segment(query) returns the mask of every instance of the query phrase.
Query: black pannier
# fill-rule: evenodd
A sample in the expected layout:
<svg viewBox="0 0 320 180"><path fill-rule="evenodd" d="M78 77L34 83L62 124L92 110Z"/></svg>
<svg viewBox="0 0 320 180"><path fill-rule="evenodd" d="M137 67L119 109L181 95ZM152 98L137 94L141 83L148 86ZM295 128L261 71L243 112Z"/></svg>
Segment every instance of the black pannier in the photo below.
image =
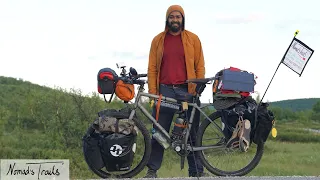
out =
<svg viewBox="0 0 320 180"><path fill-rule="evenodd" d="M273 124L275 118L273 112L267 108L269 104L267 103L261 103L258 108L259 103L256 103L256 101L250 97L247 97L241 102L226 109L218 110L221 116L221 121L225 124L225 128L223 130L224 135L227 139L231 138L233 131L236 125L239 120L239 115L234 112L232 108L238 108L242 106L245 110L243 115L243 119L248 119L251 124L250 141L256 143L254 144L265 143L272 129Z"/></svg>
<svg viewBox="0 0 320 180"><path fill-rule="evenodd" d="M266 142L269 135L272 129L273 123L274 123L275 117L272 111L267 109L267 108L269 104L267 103L261 103L261 104L258 108L256 113L257 119L257 123L255 128L255 132L253 140L253 142L257 144Z"/></svg>
<svg viewBox="0 0 320 180"><path fill-rule="evenodd" d="M133 160L134 156L135 148L136 135L132 134L127 135L119 133L114 133L110 134L104 134L101 139L101 151L102 159L104 163L106 168L108 172L117 171L125 171L130 170Z"/></svg>
<svg viewBox="0 0 320 180"><path fill-rule="evenodd" d="M239 120L239 116L234 110L234 108L238 109L242 109L243 114L242 116L244 120L246 119L250 121L251 127L250 140L251 142L254 135L253 127L255 126L255 110L257 106L257 104L255 100L250 96L243 99L243 100L236 104L228 108L222 110L218 110L221 116L222 121L225 125L223 129L224 134L228 141L230 139L233 133L235 127Z"/></svg>
<svg viewBox="0 0 320 180"><path fill-rule="evenodd" d="M89 127L89 129L86 135L82 138L83 142L83 151L85 159L90 168L94 170L99 170L106 166L104 164L104 163L102 159L99 145L99 141L100 137L98 133L94 132L95 130L91 127Z"/></svg>
<svg viewBox="0 0 320 180"><path fill-rule="evenodd" d="M118 80L118 76L114 70L110 68L102 68L104 69L100 69L97 76L98 86L98 92L101 94L113 94L115 91L116 84Z"/></svg>
<svg viewBox="0 0 320 180"><path fill-rule="evenodd" d="M87 163L91 169L99 170L105 167L107 171L111 172L116 171L125 171L130 170L132 165L135 152L136 148L136 143L137 133L135 127L134 122L127 119L123 119L123 113L119 111L115 110L105 110L98 113L99 117L94 121L92 125L89 129L87 134L83 138L83 145L84 155Z"/></svg>

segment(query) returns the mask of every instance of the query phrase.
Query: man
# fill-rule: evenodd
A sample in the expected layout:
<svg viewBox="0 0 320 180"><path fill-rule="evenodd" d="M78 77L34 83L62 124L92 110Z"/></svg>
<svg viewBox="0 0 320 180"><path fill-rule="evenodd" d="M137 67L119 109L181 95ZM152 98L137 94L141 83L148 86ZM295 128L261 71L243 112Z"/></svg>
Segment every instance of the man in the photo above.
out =
<svg viewBox="0 0 320 180"><path fill-rule="evenodd" d="M197 35L185 29L185 16L183 8L178 5L171 5L166 12L166 23L165 30L153 38L150 50L148 69L148 83L149 93L156 94L174 98L178 92L195 94L195 84L186 84L186 79L204 78L205 70L204 60L201 43ZM146 178L156 178L157 176L156 172L160 167L162 162L164 150L162 146L154 139L152 139L152 152L151 157L147 165L148 171ZM173 117L174 110L161 106L158 118L158 122L169 132ZM188 155L189 175L194 177L203 175L203 167L199 161L199 157L196 157L196 163L192 152ZM195 143L195 139L196 131L199 126L200 115L199 111L196 111L191 131L192 142ZM153 117L156 117L156 109L154 105L153 112ZM191 107L189 109L189 116Z"/></svg>

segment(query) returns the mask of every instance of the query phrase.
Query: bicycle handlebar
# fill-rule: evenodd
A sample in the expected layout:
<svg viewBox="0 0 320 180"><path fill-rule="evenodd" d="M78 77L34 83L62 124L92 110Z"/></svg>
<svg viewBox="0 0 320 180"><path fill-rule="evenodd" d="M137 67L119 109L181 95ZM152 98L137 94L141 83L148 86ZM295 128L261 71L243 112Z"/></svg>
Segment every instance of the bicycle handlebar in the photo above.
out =
<svg viewBox="0 0 320 180"><path fill-rule="evenodd" d="M138 74L137 76L138 78L143 77L147 77L147 74Z"/></svg>
<svg viewBox="0 0 320 180"><path fill-rule="evenodd" d="M130 74L126 75L128 74L124 75L123 74L118 78L127 83L134 84L139 84L137 85L145 84L146 82L146 80L142 80L138 78L147 77L147 74L140 74L134 75Z"/></svg>
<svg viewBox="0 0 320 180"><path fill-rule="evenodd" d="M133 82L132 80L133 84L143 84L147 82L144 80L133 80Z"/></svg>

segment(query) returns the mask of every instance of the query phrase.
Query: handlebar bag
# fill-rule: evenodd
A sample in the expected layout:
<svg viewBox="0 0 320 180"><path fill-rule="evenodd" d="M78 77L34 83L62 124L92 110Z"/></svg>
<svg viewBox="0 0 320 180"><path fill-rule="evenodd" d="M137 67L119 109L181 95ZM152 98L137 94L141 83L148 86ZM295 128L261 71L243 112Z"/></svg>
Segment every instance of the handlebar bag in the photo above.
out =
<svg viewBox="0 0 320 180"><path fill-rule="evenodd" d="M101 94L112 94L115 92L116 84L118 81L118 76L114 70L110 68L103 68L101 69L100 69L97 76L98 86L98 92Z"/></svg>
<svg viewBox="0 0 320 180"><path fill-rule="evenodd" d="M119 80L116 84L115 92L118 98L120 98L122 100L127 102L133 99L135 95L135 91L134 86L133 84L127 83L122 80Z"/></svg>

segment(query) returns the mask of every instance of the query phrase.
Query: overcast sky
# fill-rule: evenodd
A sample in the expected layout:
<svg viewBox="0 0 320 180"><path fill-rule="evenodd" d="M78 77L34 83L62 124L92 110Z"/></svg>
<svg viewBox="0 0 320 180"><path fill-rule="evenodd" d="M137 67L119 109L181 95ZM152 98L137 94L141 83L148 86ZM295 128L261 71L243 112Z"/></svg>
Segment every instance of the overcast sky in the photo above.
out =
<svg viewBox="0 0 320 180"><path fill-rule="evenodd" d="M163 0L152 1L142 0L86 0L0 0L0 75L20 78L38 84L52 87L57 86L65 88L78 88L88 93L97 91L96 73L102 68L109 67L116 69L116 62L124 62L128 67L133 66L141 73L147 73L148 55L152 38L164 29L165 23L165 14L168 7L173 4L179 4L184 8L186 15L186 28L198 35L202 43L205 60L206 72L206 77L214 76L216 72L226 67L233 66L253 72L258 76L257 83L255 90L263 94L274 72L291 41L296 30L300 30L297 38L315 50L301 77L284 65L281 65L264 99L271 101L299 98L320 97L318 86L320 74L319 68L320 64L319 59L320 41L319 37L320 27L320 3L315 0L293 1L259 1L249 0L209 1L179 0L175 1ZM203 92L202 102L212 101L211 86Z"/></svg>

